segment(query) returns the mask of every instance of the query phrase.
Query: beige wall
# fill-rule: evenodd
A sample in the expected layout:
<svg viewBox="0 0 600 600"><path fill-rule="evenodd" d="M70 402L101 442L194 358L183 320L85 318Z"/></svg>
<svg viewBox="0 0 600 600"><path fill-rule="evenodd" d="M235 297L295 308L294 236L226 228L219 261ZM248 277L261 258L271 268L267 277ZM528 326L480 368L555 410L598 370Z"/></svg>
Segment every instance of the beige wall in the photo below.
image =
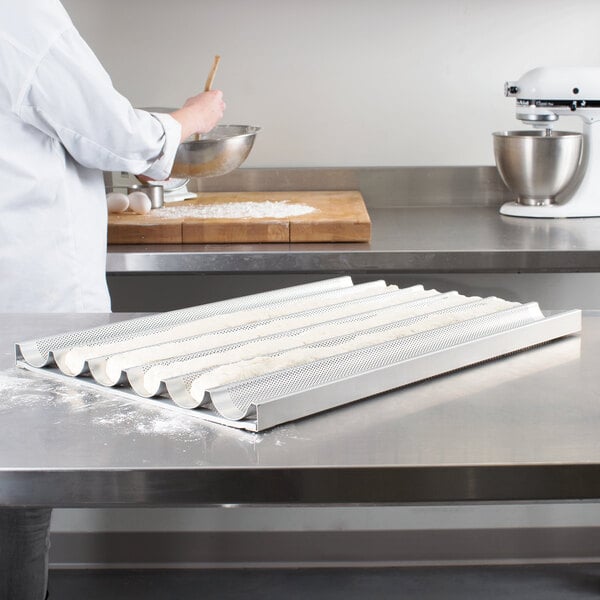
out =
<svg viewBox="0 0 600 600"><path fill-rule="evenodd" d="M503 81L516 78L533 66L600 64L600 3L595 0L394 0L168 0L62 0L79 28L108 70L117 88L139 106L175 106L202 87L214 53L223 55L215 86L224 89L228 106L226 121L265 127L245 166L467 165L492 164L491 131L522 126L513 117L513 101L503 97ZM561 128L578 128L578 120L568 118Z"/></svg>

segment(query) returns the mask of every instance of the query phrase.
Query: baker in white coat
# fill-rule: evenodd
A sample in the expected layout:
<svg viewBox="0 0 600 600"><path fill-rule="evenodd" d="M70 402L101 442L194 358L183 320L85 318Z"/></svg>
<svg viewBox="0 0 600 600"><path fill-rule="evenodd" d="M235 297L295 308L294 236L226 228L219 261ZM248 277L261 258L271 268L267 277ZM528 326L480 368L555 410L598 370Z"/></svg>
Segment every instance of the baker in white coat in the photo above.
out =
<svg viewBox="0 0 600 600"><path fill-rule="evenodd" d="M222 115L223 105L220 91L200 95L172 115L152 114L135 108L113 88L110 78L75 28L58 0L0 0L0 275L2 283L0 311L103 312L110 308L105 276L107 213L102 171L125 171L161 180L168 177L180 140L193 133L210 130Z"/></svg>
<svg viewBox="0 0 600 600"><path fill-rule="evenodd" d="M125 171L161 180L169 176L178 144L191 134L208 132L221 119L225 107L220 90L202 93L189 99L182 108L169 115L136 110L114 89L107 73L78 33L59 0L0 0L0 312L109 312L110 301L105 278L107 211L102 171ZM45 593L46 551L50 510L0 509L0 598L41 600Z"/></svg>

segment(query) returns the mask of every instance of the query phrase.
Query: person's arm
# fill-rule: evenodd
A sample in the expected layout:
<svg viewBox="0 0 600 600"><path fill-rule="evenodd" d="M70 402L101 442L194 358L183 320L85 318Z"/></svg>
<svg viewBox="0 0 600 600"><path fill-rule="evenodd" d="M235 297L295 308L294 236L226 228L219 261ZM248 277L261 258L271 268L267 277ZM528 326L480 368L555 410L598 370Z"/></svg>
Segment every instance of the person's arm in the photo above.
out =
<svg viewBox="0 0 600 600"><path fill-rule="evenodd" d="M31 78L26 82L15 108L23 121L39 129L62 144L76 161L87 167L110 171L127 171L135 174L142 173L154 179L164 179L169 176L178 145L189 130L198 130L218 121L222 99L217 93L209 92L210 103L205 98L181 109L181 115L156 114L134 109L128 100L115 90L109 77L89 47L73 27L68 27L54 42L39 62ZM201 113L208 111L209 115L203 120Z"/></svg>

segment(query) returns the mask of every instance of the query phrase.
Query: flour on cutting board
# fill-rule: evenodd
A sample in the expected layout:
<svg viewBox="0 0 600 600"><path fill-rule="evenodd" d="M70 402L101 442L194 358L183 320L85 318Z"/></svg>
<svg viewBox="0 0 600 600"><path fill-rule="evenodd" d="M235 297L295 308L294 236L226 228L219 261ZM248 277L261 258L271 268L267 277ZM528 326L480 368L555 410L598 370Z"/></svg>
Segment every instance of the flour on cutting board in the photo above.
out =
<svg viewBox="0 0 600 600"><path fill-rule="evenodd" d="M314 207L304 204L297 204L286 201L266 201L264 202L234 202L219 204L193 205L183 205L166 207L152 211L152 216L164 218L184 218L221 219L266 218L284 218L303 215L318 211Z"/></svg>

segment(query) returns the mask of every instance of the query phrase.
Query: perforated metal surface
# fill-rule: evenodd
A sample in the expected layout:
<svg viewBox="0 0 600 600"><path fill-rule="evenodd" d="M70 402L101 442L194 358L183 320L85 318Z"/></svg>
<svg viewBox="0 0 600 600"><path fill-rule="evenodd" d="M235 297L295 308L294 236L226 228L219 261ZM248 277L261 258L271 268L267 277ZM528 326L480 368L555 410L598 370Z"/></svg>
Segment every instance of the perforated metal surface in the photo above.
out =
<svg viewBox="0 0 600 600"><path fill-rule="evenodd" d="M380 342L385 337L397 337L411 335L410 327L419 324L421 328L435 328L437 319L444 315L453 315L453 320L467 320L478 312L488 312L499 309L496 304L505 302L492 298L486 299L470 298L451 293L438 295L399 305L399 312L389 308L382 312L384 323L363 327L357 327L357 322L348 321L345 334L340 335L340 328L334 328L334 322L330 322L330 333L321 340L306 344L303 348L309 351L330 347L332 354L346 352L344 345L351 342L362 345L372 345ZM174 401L181 406L190 408L210 402L208 394L192 393L192 388L202 376L210 373L211 368L201 368L166 381L167 388ZM262 354L269 359L280 357L283 363L288 354L297 353L302 346L290 347L278 352L275 340L272 351ZM239 361L246 361L254 357L242 352ZM227 368L232 371L240 367L232 362ZM511 304L505 303L504 308L508 308ZM414 316L407 318L412 312ZM306 328L298 332L304 333ZM309 359L303 362L313 362ZM251 398L249 404L255 401ZM256 356L257 361L262 357ZM283 364L279 368L286 368Z"/></svg>
<svg viewBox="0 0 600 600"><path fill-rule="evenodd" d="M399 320L398 311L415 312L432 311L435 307L445 303L468 302L466 298L453 293L431 295L423 290L411 288L366 299L320 309L303 312L249 326L229 330L227 339L238 336L241 341L233 344L229 343L193 353L173 355L170 359L153 361L128 369L127 373L129 381L136 391L142 395L148 396L164 391L164 387L155 382L151 386L145 379L146 373L152 369L156 372L159 367L164 367L165 374L160 376L163 382L165 378L184 377L180 384L181 388L189 390L194 376L208 369L203 366L197 366L201 359L214 354L231 355L232 350L240 349L240 356L246 358L271 352L271 346L265 351L263 344L270 341L275 349L284 342L287 349L309 343L308 338L318 332L323 339L339 334L340 329L348 330L373 328L378 321L390 322ZM268 330L276 329L277 333L262 335L265 323L269 324ZM199 348L206 342L206 338L196 338ZM301 322L314 324L298 328L291 328ZM417 300L404 301L419 295L423 297ZM188 394L180 401L185 405ZM383 306L377 309L369 310L378 304ZM337 318L341 313L347 316ZM176 394L174 400L179 401Z"/></svg>
<svg viewBox="0 0 600 600"><path fill-rule="evenodd" d="M315 293L296 298L279 300L244 309L240 309L197 319L167 328L162 327L124 338L90 346L80 346L53 352L54 358L61 371L68 375L75 376L85 372L90 361L98 358L152 347L158 344L167 343L194 335L202 335L227 329L237 326L260 321L266 319L324 305L332 305L355 298L369 296L380 293L387 288L383 280L376 281L330 291Z"/></svg>
<svg viewBox="0 0 600 600"><path fill-rule="evenodd" d="M219 422L230 420L245 421L247 428L254 430L310 414L418 379L418 371L404 378L402 372L412 368L415 360L428 362L428 356L443 355L445 360L431 362L421 371L429 376L441 373L458 364L463 366L576 331L576 319L569 317L558 327L544 328L544 317L536 303L521 305L499 299L462 296L456 292L441 293L418 286L400 290L381 281L353 286L348 277L330 280L173 312L31 342L20 347L37 347L58 357L62 349L52 344L77 343L93 346L86 359L96 380L104 385L125 384L145 398L159 393L167 397L155 400L160 406L171 400L182 408L203 407L200 412ZM187 327L173 327L184 323L199 323L211 316L195 335L186 336ZM538 322L533 335L519 336L519 332ZM159 331L165 333L158 338L147 335ZM318 391L327 387L329 399ZM160 344L148 345L148 340L161 340ZM126 342L111 346L113 339ZM67 372L60 360L56 360L63 372ZM387 378L378 379L384 369ZM463 355L463 347L473 350ZM460 362L453 359L455 349Z"/></svg>
<svg viewBox="0 0 600 600"><path fill-rule="evenodd" d="M428 294L420 285L413 287L348 301L341 304L330 305L296 313L292 313L256 323L252 323L229 329L226 333L233 336L237 336L241 339L250 341L261 336L266 324L270 324L276 327L281 331L288 331L293 322L301 318L316 324L320 324L329 320L342 319L366 318L365 314L390 306L395 306L405 301L409 297ZM144 373L154 366L170 364L173 359L182 360L204 355L204 350L193 353L180 353L174 348L171 356L167 359L154 361L136 366ZM176 345L183 345L192 340L201 338L194 336L190 338L185 338L177 341ZM215 332L214 337L222 336L225 332ZM421 303L426 300L415 300L415 303ZM346 317L338 315L351 315ZM213 337L209 335L203 338Z"/></svg>
<svg viewBox="0 0 600 600"><path fill-rule="evenodd" d="M297 327L301 323L325 321L337 314L352 314L380 306L389 306L410 298L431 295L419 286L400 291L394 286L385 286L384 282L375 282L304 297L300 300L311 305L325 305L304 310L294 301L277 302L265 306L265 312L256 314L247 323L239 325L233 324L245 320L239 313L231 313L233 323L225 329L215 329L218 325L217 320L197 321L191 324L189 332L181 330L165 330L162 335L167 341L150 344L147 336L132 338L126 344L128 348L122 351L106 354L88 359L93 376L104 385L115 385L120 379L122 370L138 367L133 373L136 378L141 368L145 372L157 363L165 364L195 353L190 346L202 353L204 349L230 345L232 337L241 342ZM188 337L192 329L208 330ZM280 314L274 317L257 320L261 315ZM59 360L59 367L63 368L63 361Z"/></svg>
<svg viewBox="0 0 600 600"><path fill-rule="evenodd" d="M423 355L478 339L498 332L510 330L543 318L537 305L526 305L505 311L468 320L444 327L393 340L374 346L365 347L354 351L335 355L324 359L226 386L216 391L219 398L216 404L224 404L223 394L227 394L229 401L239 412L238 418L243 418L252 403L259 405L278 397L288 396L308 389L312 389L337 380L342 380L375 371L383 367L401 363L409 358L419 355ZM423 317L416 317L410 322L416 322ZM387 329L394 327L393 323ZM473 362L478 362L475 356Z"/></svg>
<svg viewBox="0 0 600 600"><path fill-rule="evenodd" d="M285 288L178 310L120 322L75 332L67 332L63 334L20 343L19 348L28 363L36 365L41 362L45 364L49 358L50 353L62 349L85 345L95 345L105 342L132 338L141 333L160 330L200 318L246 309L254 308L266 304L352 286L351 277L340 277L302 285Z"/></svg>

